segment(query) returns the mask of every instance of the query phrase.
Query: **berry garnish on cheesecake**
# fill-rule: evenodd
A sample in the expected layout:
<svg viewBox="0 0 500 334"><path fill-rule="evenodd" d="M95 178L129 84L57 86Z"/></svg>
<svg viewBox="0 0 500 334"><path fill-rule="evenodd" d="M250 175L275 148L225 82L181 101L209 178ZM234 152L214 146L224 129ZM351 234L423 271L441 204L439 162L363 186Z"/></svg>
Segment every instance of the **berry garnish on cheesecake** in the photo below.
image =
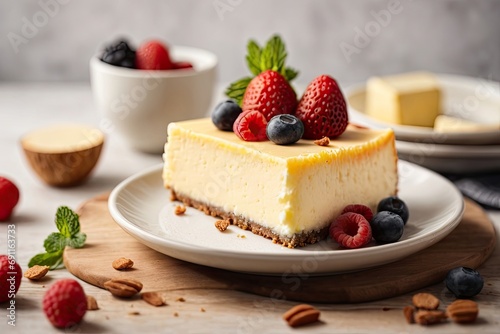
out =
<svg viewBox="0 0 500 334"><path fill-rule="evenodd" d="M370 224L367 219L370 210L374 210L381 199L397 194L397 156L394 133L391 129L375 130L348 125L345 101L338 85L331 76L322 75L313 80L297 104L297 96L289 83L299 72L285 66L286 53L284 44L278 36L274 36L262 47L252 40L248 44L247 62L251 75L231 83L225 92L231 100L223 102L215 108L211 118L170 123L164 157L165 163L163 174L164 186L171 190L173 198L215 217L219 217L237 226L290 248L298 247L318 242L328 236L332 221L343 214L334 231L342 247L363 247L372 240ZM317 145L315 139L333 139L328 145ZM342 212L351 203L362 203L365 207L357 206ZM384 177L372 177L381 173Z"/></svg>

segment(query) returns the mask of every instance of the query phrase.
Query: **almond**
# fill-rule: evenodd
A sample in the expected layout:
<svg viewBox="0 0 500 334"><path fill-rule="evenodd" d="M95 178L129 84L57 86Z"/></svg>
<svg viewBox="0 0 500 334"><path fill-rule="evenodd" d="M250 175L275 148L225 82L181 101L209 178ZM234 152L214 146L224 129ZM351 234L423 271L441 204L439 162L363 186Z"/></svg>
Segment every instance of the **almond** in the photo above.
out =
<svg viewBox="0 0 500 334"><path fill-rule="evenodd" d="M96 300L93 296L87 295L86 294L87 304L87 310L98 310L99 308Z"/></svg>
<svg viewBox="0 0 500 334"><path fill-rule="evenodd" d="M148 303L149 304L155 306L161 306L165 305L165 303L163 299L161 294L157 292L146 292L141 295L142 299Z"/></svg>
<svg viewBox="0 0 500 334"><path fill-rule="evenodd" d="M31 280L38 280L44 277L48 272L50 267L46 266L34 265L34 266L30 268L24 273L24 277L25 277Z"/></svg>
<svg viewBox="0 0 500 334"><path fill-rule="evenodd" d="M287 322L289 326L293 327L297 327L306 325L318 321L320 315L320 311L310 305L306 304L301 304L293 307L282 315L283 319Z"/></svg>
<svg viewBox="0 0 500 334"><path fill-rule="evenodd" d="M436 310L427 310L423 309L417 311L414 316L416 324L417 323L423 325L430 325L439 323L447 319L447 315L444 311Z"/></svg>
<svg viewBox="0 0 500 334"><path fill-rule="evenodd" d="M126 298L131 297L140 292L143 286L141 282L131 279L113 279L104 283L104 287L114 295L114 296Z"/></svg>
<svg viewBox="0 0 500 334"><path fill-rule="evenodd" d="M450 304L447 308L447 314L454 322L459 323L470 323L474 322L477 318L479 310L477 303L471 300L458 299Z"/></svg>
<svg viewBox="0 0 500 334"><path fill-rule="evenodd" d="M410 324L415 323L414 315L415 311L414 307L412 306L406 306L405 308L404 306L403 312L407 322L408 323Z"/></svg>
<svg viewBox="0 0 500 334"><path fill-rule="evenodd" d="M113 268L117 270L124 270L129 269L133 267L134 263L132 260L127 258L122 257L113 261L112 264Z"/></svg>
<svg viewBox="0 0 500 334"><path fill-rule="evenodd" d="M433 295L429 293L418 293L413 296L412 301L414 306L419 309L432 310L436 310L439 306L440 302L438 298Z"/></svg>

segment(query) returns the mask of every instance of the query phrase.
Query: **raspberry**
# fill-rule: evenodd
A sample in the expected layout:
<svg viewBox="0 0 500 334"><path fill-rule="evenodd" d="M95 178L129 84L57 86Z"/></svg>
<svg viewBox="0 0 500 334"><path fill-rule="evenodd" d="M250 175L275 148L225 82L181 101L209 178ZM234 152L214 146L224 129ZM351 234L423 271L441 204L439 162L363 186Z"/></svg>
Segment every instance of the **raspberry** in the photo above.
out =
<svg viewBox="0 0 500 334"><path fill-rule="evenodd" d="M87 303L86 296L82 287L75 279L61 279L53 284L46 293L43 299L43 309L47 317L53 326L60 328L67 328L80 322L85 314L87 309Z"/></svg>
<svg viewBox="0 0 500 334"><path fill-rule="evenodd" d="M330 227L329 232L332 239L333 239L342 246L346 248L359 248L366 245L371 241L372 235L370 224L361 214L351 212L347 212L337 217Z"/></svg>
<svg viewBox="0 0 500 334"><path fill-rule="evenodd" d="M176 69L193 69L193 64L187 61L180 61L178 62L174 62L173 64L173 68Z"/></svg>
<svg viewBox="0 0 500 334"><path fill-rule="evenodd" d="M159 41L152 40L144 43L137 49L136 54L136 68L146 70L164 70L173 69L174 66L169 56L169 52L167 48L164 44Z"/></svg>
<svg viewBox="0 0 500 334"><path fill-rule="evenodd" d="M13 182L6 178L0 176L0 221L6 221L10 216L14 208L17 204L19 200L19 190Z"/></svg>
<svg viewBox="0 0 500 334"><path fill-rule="evenodd" d="M343 209L342 214L349 212L357 213L360 214L369 222L371 221L373 217L373 213L371 209L368 207L364 205L360 204L352 204L347 206Z"/></svg>
<svg viewBox="0 0 500 334"><path fill-rule="evenodd" d="M10 299L15 298L15 294L18 290L21 283L22 274L22 270L18 264L11 258L11 259L6 255L0 255L0 303L7 301Z"/></svg>
<svg viewBox="0 0 500 334"><path fill-rule="evenodd" d="M244 112L240 114L236 120L233 125L233 130L237 136L241 139L245 141L263 141L267 140L266 129L267 123L266 119L263 114L258 111L254 110L250 110Z"/></svg>

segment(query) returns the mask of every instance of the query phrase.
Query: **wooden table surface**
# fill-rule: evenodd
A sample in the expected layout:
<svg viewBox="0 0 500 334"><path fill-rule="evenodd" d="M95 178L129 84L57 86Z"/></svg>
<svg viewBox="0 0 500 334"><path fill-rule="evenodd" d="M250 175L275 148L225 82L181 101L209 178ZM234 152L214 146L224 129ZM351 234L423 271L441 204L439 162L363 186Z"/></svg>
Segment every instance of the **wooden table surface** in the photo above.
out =
<svg viewBox="0 0 500 334"><path fill-rule="evenodd" d="M83 322L74 328L60 331L53 328L44 316L41 306L43 295L49 286L58 279L73 276L64 269L50 272L47 278L39 282L31 282L24 278L16 297L16 327L8 325L6 304L0 305L0 333L48 333L55 332L98 333L148 332L169 333L386 333L497 333L500 329L500 250L496 248L491 257L479 270L485 279L485 286L482 292L476 299L480 306L480 317L474 325L462 326L451 323L430 327L406 324L401 309L411 301L411 294L369 303L332 305L324 304L314 305L321 310L321 322L304 328L290 329L281 318L282 313L297 303L239 292L218 290L187 290L171 292L167 295L168 306L157 308L152 307L139 300L125 302L115 299L106 291L82 282L86 293L94 296L98 301L100 310L87 312ZM16 237L16 258L25 271L30 257L43 250L43 242L46 236L55 230L54 215L58 206L66 205L75 209L86 200L111 189L125 178L148 167L162 162L160 156L142 154L128 149L115 132L108 133L104 150L99 163L90 180L79 187L64 189L50 188L41 183L28 167L19 144L19 138L28 131L37 127L58 122L75 122L91 124L98 126L100 117L94 106L89 86L85 84L0 84L0 174L14 180L21 190L21 200L10 223L15 223ZM454 300L442 283L419 290L431 292L440 298L444 305ZM7 254L7 232L9 223L0 223L0 254ZM500 211L487 211L497 231L500 227ZM183 297L185 302L175 301L179 297Z"/></svg>

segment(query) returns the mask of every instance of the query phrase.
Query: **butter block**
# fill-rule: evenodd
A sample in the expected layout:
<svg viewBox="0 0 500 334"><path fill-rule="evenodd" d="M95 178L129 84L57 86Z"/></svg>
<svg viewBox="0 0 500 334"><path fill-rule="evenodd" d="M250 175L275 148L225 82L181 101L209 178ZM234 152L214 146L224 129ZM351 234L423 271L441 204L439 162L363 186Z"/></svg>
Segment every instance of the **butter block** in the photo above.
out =
<svg viewBox="0 0 500 334"><path fill-rule="evenodd" d="M390 123L405 125L429 127L433 127L436 118L440 112L440 98L441 94L439 84L435 76L430 73L424 72L411 72L392 76L380 77L373 77L368 80L367 87L366 114L378 120Z"/></svg>
<svg viewBox="0 0 500 334"><path fill-rule="evenodd" d="M470 132L493 131L497 130L500 131L500 123L492 124L487 124L475 122L451 116L445 115L439 115L435 120L434 127L434 131L443 133L448 132Z"/></svg>

